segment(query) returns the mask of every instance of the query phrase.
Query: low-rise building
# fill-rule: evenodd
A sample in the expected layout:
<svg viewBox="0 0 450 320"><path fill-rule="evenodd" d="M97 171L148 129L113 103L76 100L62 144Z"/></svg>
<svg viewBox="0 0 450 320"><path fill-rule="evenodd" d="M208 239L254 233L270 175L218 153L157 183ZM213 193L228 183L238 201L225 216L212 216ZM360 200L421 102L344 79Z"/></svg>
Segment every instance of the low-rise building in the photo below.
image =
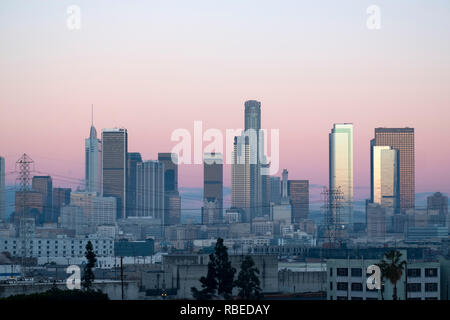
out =
<svg viewBox="0 0 450 320"><path fill-rule="evenodd" d="M371 290L367 288L367 268L372 265L380 264L381 256L380 260L372 259L355 258L341 259L331 259L327 260L327 300L392 300L393 296L393 286L387 278L383 280L384 285L380 286L384 289L379 290L375 289ZM408 260L404 251L402 255L407 263L401 278L397 283L397 295L399 300L440 300L440 267L439 262Z"/></svg>

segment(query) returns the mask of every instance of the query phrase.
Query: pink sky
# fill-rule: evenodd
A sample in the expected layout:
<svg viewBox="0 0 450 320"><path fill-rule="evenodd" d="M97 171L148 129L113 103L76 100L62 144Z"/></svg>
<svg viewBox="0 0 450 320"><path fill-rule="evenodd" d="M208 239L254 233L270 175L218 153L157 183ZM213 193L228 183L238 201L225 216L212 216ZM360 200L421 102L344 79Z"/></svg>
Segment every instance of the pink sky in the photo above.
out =
<svg viewBox="0 0 450 320"><path fill-rule="evenodd" d="M65 26L65 2L52 1L45 10L35 2L6 1L0 17L0 37L2 44L0 55L0 154L7 159L7 172L14 170L14 163L24 151L35 160L37 171L80 179L84 178L84 140L89 134L91 103L95 108L95 124L98 129L118 126L128 128L130 151L141 152L145 159L156 159L158 152L169 151L176 144L169 139L173 130L183 127L193 132L193 121L202 119L204 128L243 128L244 100L255 99L262 102L262 127L280 129L280 168L288 168L291 179L310 179L311 184L328 184L328 134L334 122L354 122L354 174L356 187L364 188L356 197L368 197L369 175L369 143L375 127L414 127L416 142L416 192L435 191L450 192L450 125L450 47L449 6L440 0L426 6L414 2L406 8L383 1L380 5L384 18L381 31L368 31L365 26L365 9L367 5L335 7L330 1L333 10L321 20L316 9L287 1L286 6L273 8L269 2L264 2L254 12L249 4L223 4L217 8L204 2L201 8L174 7L160 3L146 12L137 1L125 9L119 4L111 7L89 6L89 2L79 1L83 16L81 31L69 31ZM181 186L202 186L202 166L181 166L179 179ZM54 185L66 185L69 180L55 177ZM230 182L230 171L226 167L224 179L227 186ZM8 181L14 181L14 175L9 174ZM290 11L297 9L297 17Z"/></svg>

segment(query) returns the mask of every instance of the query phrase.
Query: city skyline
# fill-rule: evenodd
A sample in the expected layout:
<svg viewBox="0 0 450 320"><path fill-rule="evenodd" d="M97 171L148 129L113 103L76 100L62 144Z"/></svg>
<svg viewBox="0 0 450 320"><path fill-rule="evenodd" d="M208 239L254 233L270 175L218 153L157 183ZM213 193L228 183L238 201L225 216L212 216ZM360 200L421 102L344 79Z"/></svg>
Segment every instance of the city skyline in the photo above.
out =
<svg viewBox="0 0 450 320"><path fill-rule="evenodd" d="M450 128L443 119L449 118L449 84L450 46L444 39L450 37L447 17L449 3L434 0L425 12L419 2L408 2L407 6L380 0L380 5L384 12L382 29L372 32L365 27L367 4L334 3L330 1L319 10L307 4L294 2L279 6L262 1L256 11L247 4L228 3L219 8L201 1L189 10L182 2L178 8L168 5L136 4L132 20L122 4L101 10L94 4L81 3L82 26L79 31L66 30L66 4L50 1L47 10L34 3L15 1L1 3L13 14L2 16L0 35L9 45L0 53L4 72L0 76L0 104L6 112L0 120L0 154L6 158L6 173L14 170L14 162L25 152L33 158L39 171L80 180L84 177L84 140L89 129L91 103L95 108L96 128L125 127L129 132L129 150L138 150L145 159L156 159L159 152L171 149L170 133L177 128L192 129L194 120L202 119L205 128L243 128L242 103L250 98L261 101L264 114L261 127L280 129L280 175L283 168L288 168L292 179L306 179L317 185L328 185L328 159L327 132L333 123L354 122L354 177L355 197L359 199L370 197L370 158L368 144L376 127L414 127L416 132L416 192L449 191L450 170L446 170L450 155L449 148L433 148L437 139L450 140ZM181 166L180 171L180 187L202 187L202 165ZM224 165L224 186L231 186L230 167ZM35 39L47 39L50 34L53 40L39 45L42 51L30 50L37 44ZM316 15L336 17L334 21L316 21L309 18ZM14 176L6 175L7 184L14 183ZM254 26L249 21L268 21ZM64 182L55 180L55 185L66 186ZM283 19L276 18L271 12L278 12ZM235 18L235 25L223 17ZM335 40L319 42L323 38Z"/></svg>

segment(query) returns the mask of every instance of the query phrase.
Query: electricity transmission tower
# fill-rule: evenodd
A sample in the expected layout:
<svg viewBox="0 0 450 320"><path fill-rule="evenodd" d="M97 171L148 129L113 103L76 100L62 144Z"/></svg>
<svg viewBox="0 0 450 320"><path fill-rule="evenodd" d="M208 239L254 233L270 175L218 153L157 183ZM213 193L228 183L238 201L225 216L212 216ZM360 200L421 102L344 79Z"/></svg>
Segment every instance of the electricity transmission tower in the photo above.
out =
<svg viewBox="0 0 450 320"><path fill-rule="evenodd" d="M18 176L16 180L18 185L18 191L20 195L20 202L18 207L20 208L19 212L16 212L16 219L18 219L16 226L18 226L18 235L21 239L22 245L21 264L23 273L25 273L26 263L28 252L28 247L33 227L34 224L30 224L30 220L28 218L28 208L29 204L28 200L31 183L31 173L34 162L25 152L16 162L16 171L18 171Z"/></svg>
<svg viewBox="0 0 450 320"><path fill-rule="evenodd" d="M339 247L340 245L339 240L341 236L341 214L342 202L344 198L343 193L339 186L335 189L329 189L324 187L321 193L324 202L322 207L324 214L325 221L324 222L325 225L324 232L325 243L331 247Z"/></svg>

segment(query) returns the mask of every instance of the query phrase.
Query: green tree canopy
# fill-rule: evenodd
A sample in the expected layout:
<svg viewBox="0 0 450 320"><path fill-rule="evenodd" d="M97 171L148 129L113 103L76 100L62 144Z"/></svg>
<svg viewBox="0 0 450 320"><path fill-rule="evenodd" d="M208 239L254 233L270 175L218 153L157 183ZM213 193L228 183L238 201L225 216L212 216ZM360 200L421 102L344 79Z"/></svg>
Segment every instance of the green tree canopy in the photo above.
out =
<svg viewBox="0 0 450 320"><path fill-rule="evenodd" d="M97 260L96 257L91 241L88 241L86 248L85 256L87 260L87 262L84 268L84 273L82 281L82 285L86 290L90 290L93 282L95 278L94 274L93 269L95 266Z"/></svg>
<svg viewBox="0 0 450 320"><path fill-rule="evenodd" d="M235 282L235 284L239 289L238 295L240 299L244 299L249 300L260 299L261 295L260 281L258 276L260 271L256 267L254 261L251 256L247 255L243 260L241 264L241 269Z"/></svg>
<svg viewBox="0 0 450 320"><path fill-rule="evenodd" d="M397 282L401 279L406 262L407 261L401 260L402 255L400 251L392 250L385 253L385 258L378 265L381 271L382 277L388 279L393 285L393 300L398 300L397 291Z"/></svg>
<svg viewBox="0 0 450 320"><path fill-rule="evenodd" d="M230 299L232 295L232 291L234 286L234 277L236 270L231 265L228 255L227 248L223 243L223 239L218 238L215 247L214 253L209 255L209 259L207 276L200 278L202 289L200 290L194 287L190 288L194 297L199 300L207 300L217 298Z"/></svg>

